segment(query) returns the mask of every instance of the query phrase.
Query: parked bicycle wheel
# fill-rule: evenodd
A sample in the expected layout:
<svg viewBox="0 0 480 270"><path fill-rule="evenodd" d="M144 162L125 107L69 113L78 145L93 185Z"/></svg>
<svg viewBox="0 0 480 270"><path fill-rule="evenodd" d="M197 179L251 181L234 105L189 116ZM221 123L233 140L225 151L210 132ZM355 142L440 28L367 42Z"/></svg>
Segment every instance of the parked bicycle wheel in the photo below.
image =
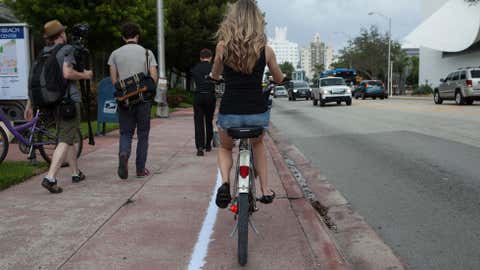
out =
<svg viewBox="0 0 480 270"><path fill-rule="evenodd" d="M38 132L37 137L37 141L40 142L54 142L54 143L41 146L38 148L40 153L42 157L46 162L50 163L54 152L56 147L58 143L58 140L56 134L55 135L51 132L47 130L43 130ZM78 143L76 144L77 148L77 158L80 157L81 153L83 149L83 142L82 135L80 129L78 129L76 134ZM62 163L62 167L68 166L67 162Z"/></svg>
<svg viewBox="0 0 480 270"><path fill-rule="evenodd" d="M4 160L8 152L9 146L8 136L2 128L0 128L0 163Z"/></svg>
<svg viewBox="0 0 480 270"><path fill-rule="evenodd" d="M241 193L238 197L238 238L238 256L239 264L242 266L246 265L247 261L248 253L248 235L249 215L250 213L249 208L249 199L247 193Z"/></svg>

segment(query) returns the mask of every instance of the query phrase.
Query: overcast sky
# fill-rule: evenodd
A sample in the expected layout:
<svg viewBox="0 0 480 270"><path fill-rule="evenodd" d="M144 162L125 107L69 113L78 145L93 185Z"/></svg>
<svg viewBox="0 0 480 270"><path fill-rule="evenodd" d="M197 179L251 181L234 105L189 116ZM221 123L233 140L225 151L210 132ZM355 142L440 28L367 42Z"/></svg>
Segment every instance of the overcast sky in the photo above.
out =
<svg viewBox="0 0 480 270"><path fill-rule="evenodd" d="M420 0L258 0L260 8L265 12L268 25L267 30L269 37L273 37L275 26L283 27L284 26L288 27L287 39L305 46L312 40L315 33L320 33L322 40L337 50L343 47L350 36L355 37L359 32L361 27L367 27L371 25L377 25L381 31L388 32L388 21L384 18L377 15L369 16L368 13L372 11L381 13L392 18L392 34L395 39L400 40L412 30L421 22L420 13Z"/></svg>

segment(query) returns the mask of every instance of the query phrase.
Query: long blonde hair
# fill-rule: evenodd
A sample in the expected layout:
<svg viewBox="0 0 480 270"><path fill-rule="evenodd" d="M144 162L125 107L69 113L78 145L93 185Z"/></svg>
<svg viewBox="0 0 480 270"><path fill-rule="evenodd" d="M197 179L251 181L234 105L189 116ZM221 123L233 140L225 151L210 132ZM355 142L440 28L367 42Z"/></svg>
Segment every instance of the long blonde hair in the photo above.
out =
<svg viewBox="0 0 480 270"><path fill-rule="evenodd" d="M229 5L228 10L223 21L220 25L217 35L218 42L224 45L223 62L234 70L246 74L251 74L260 55L267 43L267 38L265 32L265 21L263 15L253 0L240 0L235 3Z"/></svg>

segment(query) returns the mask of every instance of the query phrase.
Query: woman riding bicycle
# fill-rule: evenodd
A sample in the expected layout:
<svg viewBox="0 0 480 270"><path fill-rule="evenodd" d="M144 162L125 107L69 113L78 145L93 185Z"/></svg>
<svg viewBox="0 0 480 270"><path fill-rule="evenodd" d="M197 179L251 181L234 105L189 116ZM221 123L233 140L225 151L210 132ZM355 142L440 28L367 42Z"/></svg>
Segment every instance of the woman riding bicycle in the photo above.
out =
<svg viewBox="0 0 480 270"><path fill-rule="evenodd" d="M222 72L225 80L225 91L220 106L217 124L219 131L220 146L218 153L218 161L222 178L222 186L217 190L216 205L221 208L226 208L231 200L229 180L230 171L233 164L232 151L234 145L233 140L227 133L227 129L233 127L260 126L268 129L270 117L267 100L264 96L262 89L262 81L265 68L267 65L275 82L282 83L284 76L277 63L274 51L267 44L267 38L265 32L265 23L263 15L253 0L240 0L231 5L217 33L218 41L214 63L211 76L214 80L218 80ZM268 188L267 175L267 158L262 136L251 140L253 148L255 167L260 180L262 196L260 202L267 204L272 202L275 196L274 192Z"/></svg>

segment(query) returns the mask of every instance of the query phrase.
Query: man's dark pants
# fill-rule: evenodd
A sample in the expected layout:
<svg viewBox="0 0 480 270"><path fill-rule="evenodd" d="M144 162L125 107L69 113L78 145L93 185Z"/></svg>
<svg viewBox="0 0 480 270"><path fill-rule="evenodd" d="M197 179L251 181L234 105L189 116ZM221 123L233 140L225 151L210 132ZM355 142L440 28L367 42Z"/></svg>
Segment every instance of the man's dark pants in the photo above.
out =
<svg viewBox="0 0 480 270"><path fill-rule="evenodd" d="M200 93L196 92L194 98L194 111L195 133L195 141L197 149L211 148L211 144L213 137L213 119L215 110L216 100L214 93Z"/></svg>
<svg viewBox="0 0 480 270"><path fill-rule="evenodd" d="M142 103L134 106L130 109L124 108L120 106L118 110L120 127L120 147L119 154L128 156L130 158L132 141L134 134L136 128L138 141L137 143L136 162L136 166L137 172L144 172L148 151L148 143L150 127L150 119L151 103Z"/></svg>

